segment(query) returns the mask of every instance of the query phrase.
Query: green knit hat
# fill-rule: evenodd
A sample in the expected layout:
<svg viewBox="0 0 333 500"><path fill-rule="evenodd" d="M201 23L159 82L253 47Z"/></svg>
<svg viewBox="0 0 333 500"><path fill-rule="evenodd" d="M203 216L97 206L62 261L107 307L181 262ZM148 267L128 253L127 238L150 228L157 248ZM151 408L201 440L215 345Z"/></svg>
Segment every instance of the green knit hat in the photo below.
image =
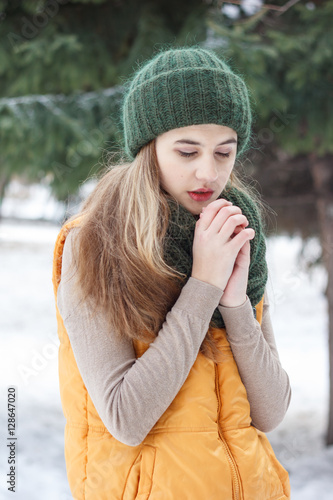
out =
<svg viewBox="0 0 333 500"><path fill-rule="evenodd" d="M243 80L233 72L228 65L213 52L196 46L196 47L170 49L161 51L142 66L126 84L122 108L122 122L124 137L124 146L127 155L133 159L143 146L159 135L173 129L198 124L208 124L212 123L227 126L236 131L238 136L237 157L245 150L250 138L251 130L251 110L247 88Z"/></svg>

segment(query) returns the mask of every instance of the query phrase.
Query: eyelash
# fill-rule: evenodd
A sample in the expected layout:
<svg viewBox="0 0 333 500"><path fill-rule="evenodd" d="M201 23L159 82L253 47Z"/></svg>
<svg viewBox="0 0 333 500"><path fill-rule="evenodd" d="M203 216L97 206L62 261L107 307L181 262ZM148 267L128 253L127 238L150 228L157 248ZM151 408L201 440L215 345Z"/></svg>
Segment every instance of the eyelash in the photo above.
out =
<svg viewBox="0 0 333 500"><path fill-rule="evenodd" d="M184 152L180 151L179 152L180 155L185 157L189 157L195 154L195 152L189 153ZM217 152L217 154L223 157L228 158L230 155L230 153L223 153Z"/></svg>

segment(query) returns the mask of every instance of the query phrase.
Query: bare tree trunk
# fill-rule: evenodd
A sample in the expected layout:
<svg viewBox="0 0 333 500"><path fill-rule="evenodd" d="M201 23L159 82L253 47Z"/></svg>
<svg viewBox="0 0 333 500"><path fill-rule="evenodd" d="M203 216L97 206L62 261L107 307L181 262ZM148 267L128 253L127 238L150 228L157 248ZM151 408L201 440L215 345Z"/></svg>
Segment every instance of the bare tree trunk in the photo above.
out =
<svg viewBox="0 0 333 500"><path fill-rule="evenodd" d="M0 220L1 218L1 208L5 193L6 188L9 183L10 179L10 175L6 174L2 173L4 174L0 174Z"/></svg>
<svg viewBox="0 0 333 500"><path fill-rule="evenodd" d="M328 273L328 281L326 293L328 304L329 326L329 364L330 368L329 373L330 380L329 391L329 411L328 426L326 440L327 445L333 444L333 160L331 156L326 156L318 159L313 153L310 158L311 163L310 166L314 182L316 197L316 202L318 213L324 262Z"/></svg>

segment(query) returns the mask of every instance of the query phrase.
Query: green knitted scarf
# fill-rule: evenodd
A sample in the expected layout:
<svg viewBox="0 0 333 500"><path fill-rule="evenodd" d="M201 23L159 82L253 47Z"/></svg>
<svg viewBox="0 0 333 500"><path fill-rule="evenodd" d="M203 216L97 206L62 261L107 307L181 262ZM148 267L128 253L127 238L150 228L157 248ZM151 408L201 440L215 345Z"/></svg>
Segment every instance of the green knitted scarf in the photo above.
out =
<svg viewBox="0 0 333 500"><path fill-rule="evenodd" d="M251 302L253 308L259 303L263 295L268 276L267 265L265 257L266 249L265 239L259 210L257 206L250 196L234 187L231 187L222 192L219 198L227 199L240 208L249 221L248 227L255 229L255 235L254 239L250 241L250 263L247 290L247 294ZM164 258L166 263L174 269L186 275L185 284L191 275L193 258L192 253L192 249L195 226L198 216L194 216L182 206L169 198L170 216L169 223L164 242ZM216 327L223 328L224 324L223 319L217 307L211 319L211 325Z"/></svg>

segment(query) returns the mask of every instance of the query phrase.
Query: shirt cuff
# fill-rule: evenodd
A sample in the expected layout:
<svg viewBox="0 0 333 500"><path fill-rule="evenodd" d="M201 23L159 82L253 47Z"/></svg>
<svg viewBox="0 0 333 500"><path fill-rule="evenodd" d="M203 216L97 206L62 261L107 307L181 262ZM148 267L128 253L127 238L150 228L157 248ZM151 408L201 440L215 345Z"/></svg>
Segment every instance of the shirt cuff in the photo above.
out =
<svg viewBox="0 0 333 500"><path fill-rule="evenodd" d="M201 318L204 320L210 319L220 300L223 294L223 290L215 286L192 277L190 277L182 289L178 299L175 304L174 308L180 309L187 313Z"/></svg>
<svg viewBox="0 0 333 500"><path fill-rule="evenodd" d="M241 337L243 338L252 334L257 325L254 315L252 306L250 300L247 295L246 301L241 305L234 307L230 307L219 305L218 308L221 314L225 324L228 336L228 337L233 338L239 339Z"/></svg>

